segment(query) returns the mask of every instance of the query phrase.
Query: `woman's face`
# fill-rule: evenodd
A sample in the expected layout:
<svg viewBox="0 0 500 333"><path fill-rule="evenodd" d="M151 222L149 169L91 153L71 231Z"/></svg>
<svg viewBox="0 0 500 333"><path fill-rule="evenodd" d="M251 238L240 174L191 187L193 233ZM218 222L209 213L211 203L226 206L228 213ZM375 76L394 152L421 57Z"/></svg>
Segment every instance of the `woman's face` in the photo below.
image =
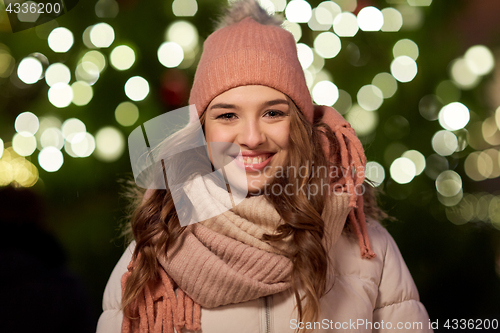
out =
<svg viewBox="0 0 500 333"><path fill-rule="evenodd" d="M210 159L215 168L225 165L224 170L231 186L235 185L239 188L253 194L263 194L266 186L272 179L278 167L283 167L288 150L290 127L290 111L286 95L270 87L259 85L247 85L231 89L215 97L208 106L206 111L204 128ZM216 142L223 142L231 144L216 144ZM215 156L217 161L213 162ZM241 149L241 155L238 154Z"/></svg>

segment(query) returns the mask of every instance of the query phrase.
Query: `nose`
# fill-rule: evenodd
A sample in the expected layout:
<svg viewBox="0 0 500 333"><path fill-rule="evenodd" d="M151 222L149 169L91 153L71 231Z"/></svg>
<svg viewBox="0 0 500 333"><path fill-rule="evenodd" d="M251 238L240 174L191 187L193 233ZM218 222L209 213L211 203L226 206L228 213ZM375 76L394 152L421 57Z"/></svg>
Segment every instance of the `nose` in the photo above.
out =
<svg viewBox="0 0 500 333"><path fill-rule="evenodd" d="M255 149L259 147L259 146L266 141L266 136L261 126L257 120L249 120L242 124L241 132L238 135L238 144L241 146L245 146L249 149Z"/></svg>

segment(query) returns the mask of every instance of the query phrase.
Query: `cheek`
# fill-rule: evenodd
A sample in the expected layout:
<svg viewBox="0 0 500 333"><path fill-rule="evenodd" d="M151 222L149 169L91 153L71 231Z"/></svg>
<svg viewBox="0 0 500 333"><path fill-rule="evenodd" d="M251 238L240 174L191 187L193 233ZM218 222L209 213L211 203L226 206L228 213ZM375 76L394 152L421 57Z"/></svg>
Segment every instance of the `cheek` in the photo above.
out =
<svg viewBox="0 0 500 333"><path fill-rule="evenodd" d="M205 138L207 142L207 143L212 142L232 142L233 140L233 134L226 128L223 129L218 127L217 125L207 124L205 126Z"/></svg>
<svg viewBox="0 0 500 333"><path fill-rule="evenodd" d="M272 133L273 133L274 141L283 149L287 149L289 144L290 138L290 126L288 125L284 125L279 128L274 129Z"/></svg>

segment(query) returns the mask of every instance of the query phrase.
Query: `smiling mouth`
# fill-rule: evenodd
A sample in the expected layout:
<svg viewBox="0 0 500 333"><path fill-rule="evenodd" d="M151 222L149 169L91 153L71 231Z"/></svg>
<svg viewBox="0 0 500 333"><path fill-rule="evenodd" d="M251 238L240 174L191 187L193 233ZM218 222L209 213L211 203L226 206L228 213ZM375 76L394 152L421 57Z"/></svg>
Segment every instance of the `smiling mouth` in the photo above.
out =
<svg viewBox="0 0 500 333"><path fill-rule="evenodd" d="M267 154L263 154L256 156L232 156L233 158L234 159L245 165L248 165L259 164L265 161L274 154L268 153Z"/></svg>

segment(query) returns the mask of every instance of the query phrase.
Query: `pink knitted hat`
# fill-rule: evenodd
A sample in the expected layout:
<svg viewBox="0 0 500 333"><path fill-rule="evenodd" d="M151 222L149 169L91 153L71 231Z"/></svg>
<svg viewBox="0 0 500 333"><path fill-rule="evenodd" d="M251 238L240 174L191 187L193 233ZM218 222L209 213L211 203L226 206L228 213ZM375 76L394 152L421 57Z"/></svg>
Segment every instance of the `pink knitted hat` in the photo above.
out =
<svg viewBox="0 0 500 333"><path fill-rule="evenodd" d="M197 120L215 97L228 90L239 86L250 85L265 85L288 95L310 123L319 118L333 130L340 144L341 164L344 176L339 182L351 196L350 206L356 208L350 212L350 222L359 239L362 258L372 258L376 255L371 249L363 209L363 195L357 195L355 187L363 184L366 161L362 145L348 122L332 107L314 105L306 83L303 69L298 59L296 43L292 33L274 24L261 24L252 17L254 13L250 13L211 34L205 41L202 55L198 65L188 103L196 106L197 116L191 113L191 121ZM329 141L323 140L323 146L326 156L329 156ZM243 6L250 4L250 10L256 10L252 0L243 2ZM262 17L263 9L256 8L261 11L255 15ZM352 170L356 170L353 176Z"/></svg>
<svg viewBox="0 0 500 333"><path fill-rule="evenodd" d="M204 43L203 52L195 76L188 104L195 104L200 117L213 98L230 89L245 85L265 85L284 93L290 97L311 123L313 119L313 103L305 79L304 72L298 59L295 40L292 34L286 30L277 26L259 24L252 17L247 17L239 22L218 30L209 36Z"/></svg>

